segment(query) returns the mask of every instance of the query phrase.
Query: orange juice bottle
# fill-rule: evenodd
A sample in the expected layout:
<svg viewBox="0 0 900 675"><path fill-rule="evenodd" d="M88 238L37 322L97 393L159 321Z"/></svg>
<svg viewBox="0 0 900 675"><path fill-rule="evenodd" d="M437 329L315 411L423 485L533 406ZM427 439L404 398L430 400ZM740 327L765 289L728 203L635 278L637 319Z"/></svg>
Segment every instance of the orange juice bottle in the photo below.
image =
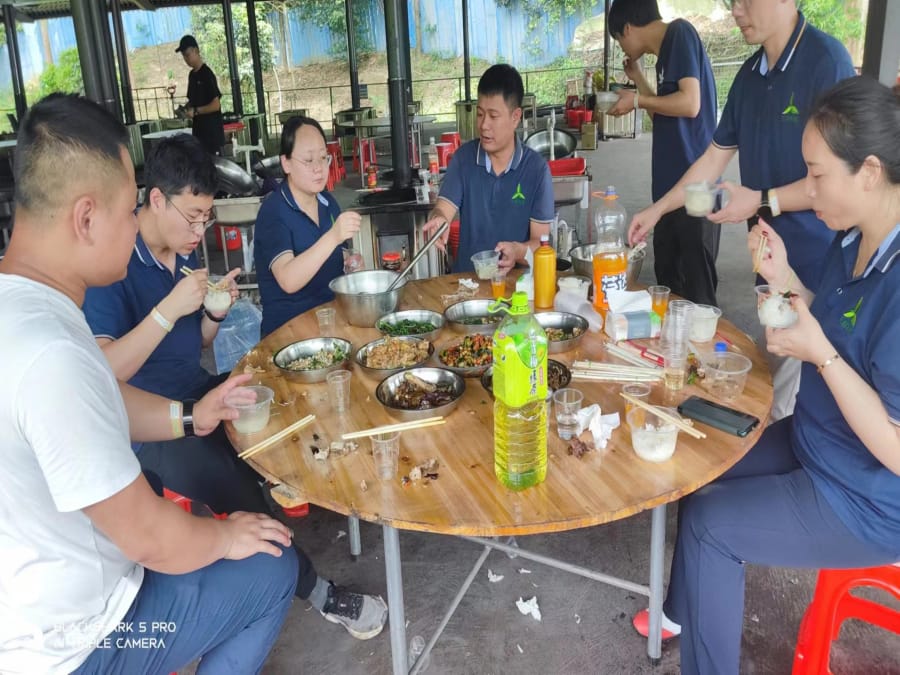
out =
<svg viewBox="0 0 900 675"><path fill-rule="evenodd" d="M607 247L599 246L593 258L594 306L597 311L604 315L609 308L607 293L612 290L626 290L627 262L623 246L611 246Z"/></svg>
<svg viewBox="0 0 900 675"><path fill-rule="evenodd" d="M541 235L541 244L534 254L534 308L539 309L552 309L556 290L556 255L554 250L549 244L549 235Z"/></svg>

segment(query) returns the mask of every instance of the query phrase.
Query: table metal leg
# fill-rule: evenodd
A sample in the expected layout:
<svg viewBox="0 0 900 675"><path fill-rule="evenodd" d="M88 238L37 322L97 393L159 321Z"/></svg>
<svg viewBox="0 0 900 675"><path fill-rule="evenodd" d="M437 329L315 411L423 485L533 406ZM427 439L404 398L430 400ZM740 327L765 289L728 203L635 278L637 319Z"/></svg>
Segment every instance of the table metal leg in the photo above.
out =
<svg viewBox="0 0 900 675"><path fill-rule="evenodd" d="M661 651L663 588L663 572L665 549L666 505L663 504L652 509L651 520L650 565L650 574L649 583L650 591L649 610L648 655L652 663L657 664L661 658Z"/></svg>
<svg viewBox="0 0 900 675"><path fill-rule="evenodd" d="M389 613L392 660L392 669L393 675L408 675L408 662L405 617L402 582L401 559L398 530L386 524L383 527L385 559L385 565Z"/></svg>
<svg viewBox="0 0 900 675"><path fill-rule="evenodd" d="M348 516L349 541L351 558L356 561L361 552L361 544L359 524L359 518L352 516Z"/></svg>

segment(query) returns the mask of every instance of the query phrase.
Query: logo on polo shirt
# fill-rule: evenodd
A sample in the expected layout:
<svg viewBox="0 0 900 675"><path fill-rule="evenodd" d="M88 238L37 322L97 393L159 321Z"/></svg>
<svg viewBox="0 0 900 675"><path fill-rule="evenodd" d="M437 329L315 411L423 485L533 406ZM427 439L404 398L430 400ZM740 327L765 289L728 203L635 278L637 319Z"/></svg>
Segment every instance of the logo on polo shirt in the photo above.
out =
<svg viewBox="0 0 900 675"><path fill-rule="evenodd" d="M863 301L863 297L861 297L853 308L842 315L840 322L841 326L848 332L852 332L855 327L859 310Z"/></svg>
<svg viewBox="0 0 900 675"><path fill-rule="evenodd" d="M520 200L525 202L525 196L522 191L521 184L522 183L518 183L516 187L516 191L512 197L512 201Z"/></svg>
<svg viewBox="0 0 900 675"><path fill-rule="evenodd" d="M794 93L792 92L788 106L783 110L782 115L785 116L795 117L799 117L799 111L794 102Z"/></svg>

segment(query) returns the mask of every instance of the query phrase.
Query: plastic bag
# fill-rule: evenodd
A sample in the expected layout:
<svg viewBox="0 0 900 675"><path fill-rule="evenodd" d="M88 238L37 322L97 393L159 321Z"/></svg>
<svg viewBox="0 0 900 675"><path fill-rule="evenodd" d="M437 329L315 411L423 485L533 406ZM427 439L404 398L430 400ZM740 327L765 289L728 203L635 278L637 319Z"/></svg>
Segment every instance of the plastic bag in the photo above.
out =
<svg viewBox="0 0 900 675"><path fill-rule="evenodd" d="M239 299L234 304L220 327L213 344L214 355L217 374L230 372L241 358L247 354L260 340L260 330L262 314L260 309L247 299Z"/></svg>

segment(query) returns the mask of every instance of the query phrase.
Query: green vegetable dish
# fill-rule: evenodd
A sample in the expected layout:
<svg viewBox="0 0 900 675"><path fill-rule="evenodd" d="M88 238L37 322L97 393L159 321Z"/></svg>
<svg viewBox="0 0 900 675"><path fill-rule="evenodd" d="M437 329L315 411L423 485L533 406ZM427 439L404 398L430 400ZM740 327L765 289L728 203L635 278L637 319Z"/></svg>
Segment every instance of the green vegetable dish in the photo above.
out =
<svg viewBox="0 0 900 675"><path fill-rule="evenodd" d="M437 328L432 322L405 319L395 323L390 323L383 321L378 323L377 328L383 333L390 336L404 336L424 334L433 331Z"/></svg>

